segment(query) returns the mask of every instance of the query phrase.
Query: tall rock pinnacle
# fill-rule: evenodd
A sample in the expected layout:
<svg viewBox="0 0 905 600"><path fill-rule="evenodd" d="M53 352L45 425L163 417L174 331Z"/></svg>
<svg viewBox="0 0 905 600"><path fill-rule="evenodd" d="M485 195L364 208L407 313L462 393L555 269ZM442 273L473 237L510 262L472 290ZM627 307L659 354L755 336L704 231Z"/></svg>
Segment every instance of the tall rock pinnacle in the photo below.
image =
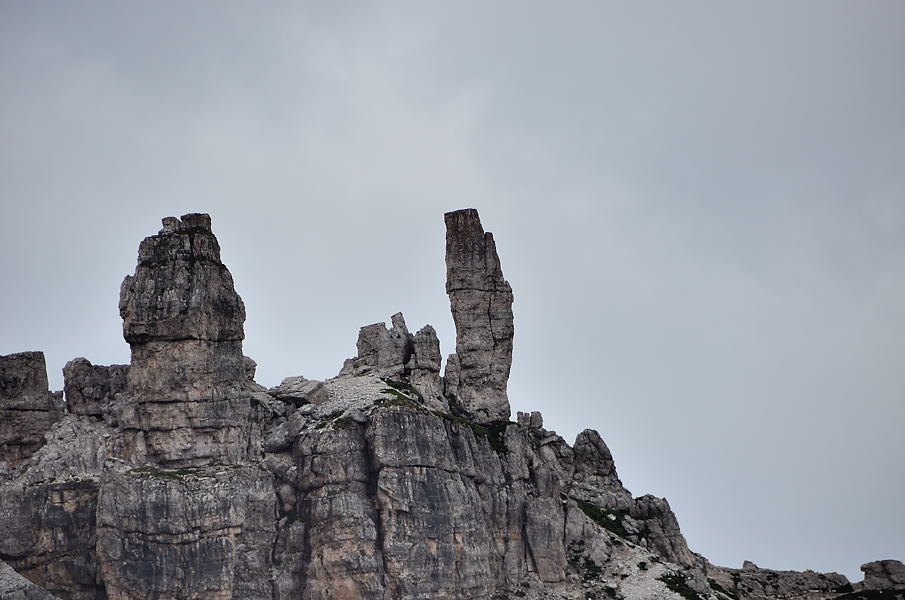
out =
<svg viewBox="0 0 905 600"><path fill-rule="evenodd" d="M131 365L97 365L78 357L64 366L65 394L48 391L44 354L31 351L0 357L0 600L240 599L245 600L414 600L512 598L539 600L551 598L797 600L902 599L905 565L893 559L863 564L864 583L851 585L843 575L762 569L746 561L741 570L714 566L689 549L667 500L648 495L634 497L620 482L611 452L597 431L583 430L572 447L543 425L541 413L519 413L511 423L506 392L513 340L512 291L502 274L492 235L484 232L476 210L447 213L447 288L457 332L457 346L441 379L439 339L429 325L412 335L401 314L360 329L356 357L347 360L339 376L318 382L295 375L269 391L253 383L253 361L242 356L244 306L223 263L206 214L164 219L164 229L141 242L137 269L122 283L120 305L125 337L132 349Z"/></svg>
<svg viewBox="0 0 905 600"><path fill-rule="evenodd" d="M119 305L125 340L130 344L132 356L128 379L127 399L120 417L126 458L141 463L147 462L168 466L192 466L241 460L247 454L249 399L242 389L246 379L243 361L242 346L245 306L234 289L232 277L220 259L220 247L211 230L210 216L203 214L188 214L179 219L163 218L163 230L140 243L137 270L122 283Z"/></svg>
<svg viewBox="0 0 905 600"><path fill-rule="evenodd" d="M447 231L446 243L447 289L456 330L456 353L449 357L445 377L447 394L460 402L466 410L479 420L509 419L510 411L506 390L511 365L513 337L512 289L503 276L492 233L483 230L478 213L475 209L463 209L444 214Z"/></svg>

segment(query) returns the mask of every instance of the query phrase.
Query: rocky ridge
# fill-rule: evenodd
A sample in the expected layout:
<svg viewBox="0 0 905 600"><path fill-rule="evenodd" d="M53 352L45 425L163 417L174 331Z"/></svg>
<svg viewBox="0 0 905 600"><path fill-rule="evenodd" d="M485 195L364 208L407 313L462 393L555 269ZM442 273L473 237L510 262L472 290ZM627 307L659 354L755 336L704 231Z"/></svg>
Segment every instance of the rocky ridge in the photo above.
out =
<svg viewBox="0 0 905 600"><path fill-rule="evenodd" d="M43 355L34 351L0 358L0 598L124 599L129 598L379 598L610 598L615 599L894 598L905 585L905 568L895 560L865 564L865 582L853 586L841 575L716 567L689 549L666 499L633 495L622 485L606 442L592 429L580 433L572 446L544 426L540 413L520 414L512 422L506 391L513 342L512 291L502 274L493 236L483 230L476 210L447 213L447 290L457 331L456 350L441 375L439 340L429 324L412 335L401 313L360 329L356 353L333 379L315 382L298 375L269 390L254 383L254 361L242 355L245 308L222 261L208 215L194 214L164 219L161 231L141 242L136 271L122 283L120 302L124 336L131 348L131 365L97 366L80 357L64 367L65 395L48 391Z"/></svg>

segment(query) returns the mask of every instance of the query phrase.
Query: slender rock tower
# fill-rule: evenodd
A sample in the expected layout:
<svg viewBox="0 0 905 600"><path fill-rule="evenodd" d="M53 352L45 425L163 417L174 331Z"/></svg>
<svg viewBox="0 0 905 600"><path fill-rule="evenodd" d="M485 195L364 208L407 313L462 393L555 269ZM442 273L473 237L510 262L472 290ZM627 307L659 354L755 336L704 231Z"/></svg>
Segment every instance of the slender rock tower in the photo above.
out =
<svg viewBox="0 0 905 600"><path fill-rule="evenodd" d="M511 414L506 390L512 359L513 336L512 289L503 276L492 233L483 230L478 213L475 209L463 209L444 214L447 231L446 243L447 289L456 330L456 352L449 357L445 374L446 394L460 404L477 421L507 420Z"/></svg>

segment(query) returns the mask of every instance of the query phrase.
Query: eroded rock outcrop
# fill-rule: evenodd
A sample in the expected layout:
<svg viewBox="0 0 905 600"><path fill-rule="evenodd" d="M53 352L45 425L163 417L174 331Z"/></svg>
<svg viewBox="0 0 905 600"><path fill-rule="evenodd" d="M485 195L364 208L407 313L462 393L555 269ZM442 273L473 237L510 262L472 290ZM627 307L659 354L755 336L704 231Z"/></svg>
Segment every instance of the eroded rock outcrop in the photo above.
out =
<svg viewBox="0 0 905 600"><path fill-rule="evenodd" d="M23 352L0 357L0 447L4 448L0 460L11 466L16 466L36 452L44 443L44 433L64 415L63 392L49 392L45 361L43 352Z"/></svg>
<svg viewBox="0 0 905 600"><path fill-rule="evenodd" d="M614 461L609 449L598 433L592 430L584 430L577 437L572 450L574 454L574 470L568 484L567 493L572 497L595 504L610 510L628 513L633 505L632 496L623 486L617 474Z"/></svg>
<svg viewBox="0 0 905 600"><path fill-rule="evenodd" d="M67 409L71 414L102 417L111 415L116 396L127 391L129 365L94 365L85 358L75 358L63 367L64 389Z"/></svg>
<svg viewBox="0 0 905 600"><path fill-rule="evenodd" d="M214 467L170 470L155 467L107 469L103 479L97 509L97 545L101 579L105 582L107 599L126 600L136 598L271 598L270 574L271 548L275 524L275 500L270 473L253 466Z"/></svg>
<svg viewBox="0 0 905 600"><path fill-rule="evenodd" d="M761 568L749 561L745 561L741 570L707 565L707 574L716 587L741 598L762 599L787 598L792 599L809 599L833 597L852 591L847 577L837 573L819 573L811 570L803 571L777 570Z"/></svg>
<svg viewBox="0 0 905 600"><path fill-rule="evenodd" d="M122 282L120 305L124 335L132 350L126 393L120 394L116 414L122 445L117 447L124 462L109 463L101 478L98 498L97 543L99 574L109 599L148 598L271 598L270 573L276 499L271 473L249 462L259 450L260 420L268 414L266 395L250 381L256 364L242 355L244 305L234 289L232 277L220 260L218 244L206 214L192 214L163 220L164 229L140 243L137 271Z"/></svg>
<svg viewBox="0 0 905 600"><path fill-rule="evenodd" d="M235 290L231 275L221 261L219 245L211 230L210 217L204 214L188 214L179 219L165 218L161 232L144 240L139 248L137 269L122 284L119 304L124 336L131 348L132 356L127 388L118 417L123 438L124 457L132 462L178 467L237 462L246 459L249 453L251 409L242 345L245 307Z"/></svg>
<svg viewBox="0 0 905 600"><path fill-rule="evenodd" d="M900 589L905 588L905 565L900 561L892 559L869 562L861 565L860 569L864 574L863 587L867 589Z"/></svg>
<svg viewBox="0 0 905 600"><path fill-rule="evenodd" d="M433 327L427 324L414 335L409 332L402 313L397 313L391 316L391 328L387 328L385 323L376 323L360 328L357 345L357 357L346 360L339 376L375 375L385 379L403 381L417 388L419 399L426 402L433 408L448 410L448 404L444 397L443 383L440 374L441 357L439 340Z"/></svg>
<svg viewBox="0 0 905 600"><path fill-rule="evenodd" d="M33 429L0 439L0 457L14 464L0 474L0 557L32 585L0 563L0 597L71 600L240 598L256 600L467 599L518 597L529 599L709 600L781 598L799 600L833 599L851 589L839 575L714 567L690 551L666 500L647 495L636 498L620 482L611 452L597 431L584 430L572 445L545 427L540 412L522 413L511 423L506 388L512 349L512 292L502 276L492 236L484 233L475 210L447 214L447 287L457 329L456 351L441 379L439 342L432 326L411 334L401 314L360 330L356 357L348 360L337 377L320 382L291 376L269 391L254 383L255 362L242 355L244 307L222 262L207 214L164 219L164 230L141 243L137 271L123 282L120 305L131 365L98 366L77 358L64 367L69 414L48 390L42 355L34 353L4 357L2 411L42 412ZM883 561L865 565L866 583L887 588L900 580L901 562Z"/></svg>
<svg viewBox="0 0 905 600"><path fill-rule="evenodd" d="M475 419L484 421L507 420L510 415L507 386L512 357L513 337L512 290L503 276L492 233L484 231L477 211L472 208L446 213L445 218L447 232L446 237L447 291L456 328L456 352L449 357L445 374L446 392L460 402Z"/></svg>
<svg viewBox="0 0 905 600"><path fill-rule="evenodd" d="M61 479L34 485L16 483L0 487L0 554L17 572L63 598L86 599L103 598L102 590L97 583L97 563L95 531L98 483L92 478L78 479Z"/></svg>

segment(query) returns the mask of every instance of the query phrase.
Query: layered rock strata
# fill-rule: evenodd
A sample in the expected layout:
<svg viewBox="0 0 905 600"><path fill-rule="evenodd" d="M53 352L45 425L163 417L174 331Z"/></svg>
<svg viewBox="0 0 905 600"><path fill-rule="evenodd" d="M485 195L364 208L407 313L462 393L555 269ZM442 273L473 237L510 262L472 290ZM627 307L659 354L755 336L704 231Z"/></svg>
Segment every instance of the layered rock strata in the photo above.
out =
<svg viewBox="0 0 905 600"><path fill-rule="evenodd" d="M511 291L502 276L492 237L484 233L474 210L447 214L449 290L457 328L457 349L442 380L439 343L430 325L411 335L401 314L360 330L357 356L347 362L337 377L320 382L292 376L268 391L252 382L255 363L241 354L243 311L205 214L164 219L164 229L141 244L137 271L123 283L121 302L125 336L132 349L131 366L97 366L80 358L64 368L69 414L64 416L47 388L42 359L32 355L6 360L3 410L35 405L52 414L29 434L37 445L22 454L20 438L3 438L0 456L16 464L0 473L0 561L0 598L91 600L136 598L167 599L355 600L524 598L529 599L696 600L869 598L838 575L714 567L689 550L667 501L651 496L634 497L620 482L612 455L600 435L588 429L572 445L544 427L541 413L520 414L511 423L506 390L512 338ZM865 584L888 589L901 580L901 562L883 561L865 565Z"/></svg>
<svg viewBox="0 0 905 600"><path fill-rule="evenodd" d="M104 597L97 584L96 523L98 482L95 478L62 479L30 485L14 484L0 487L0 556L22 575L63 598L92 599Z"/></svg>
<svg viewBox="0 0 905 600"><path fill-rule="evenodd" d="M45 361L43 352L23 352L0 357L0 446L3 450L0 460L11 466L16 466L36 452L44 443L43 434L64 415L63 392L49 392Z"/></svg>
<svg viewBox="0 0 905 600"><path fill-rule="evenodd" d="M270 574L272 541L275 528L275 498L270 473L253 466L216 467L170 470L153 467L108 469L103 477L97 509L97 559L109 600L125 600L138 598L271 598Z"/></svg>
<svg viewBox="0 0 905 600"><path fill-rule="evenodd" d="M456 352L449 357L445 374L446 393L457 400L473 418L486 422L499 419L506 420L510 415L507 388L512 356L513 336L512 289L503 276L492 233L484 232L477 210L465 209L445 214L447 279L446 286L456 330Z"/></svg>
<svg viewBox="0 0 905 600"><path fill-rule="evenodd" d="M183 467L242 461L248 456L251 412L242 346L245 307L235 290L231 275L221 261L219 245L211 230L209 215L189 214L179 219L165 218L161 232L144 240L139 248L137 269L122 283L119 304L125 340L130 344L132 356L127 389L118 418L122 432L125 458L134 462Z"/></svg>
<svg viewBox="0 0 905 600"><path fill-rule="evenodd" d="M75 358L63 367L64 389L67 409L70 414L101 417L110 417L117 395L127 392L129 365L94 365L85 358Z"/></svg>
<svg viewBox="0 0 905 600"><path fill-rule="evenodd" d="M18 573L4 562L0 561L0 598L7 600L59 600L59 598L51 594L33 583Z"/></svg>
<svg viewBox="0 0 905 600"><path fill-rule="evenodd" d="M135 275L126 277L121 287L120 304L124 336L132 351L126 390L115 412L121 439L121 463L110 463L101 476L97 512L97 550L100 579L104 582L107 598L271 598L270 567L276 497L270 473L248 462L259 452L260 420L267 410L259 401L260 392L249 380L256 365L241 353L245 307L234 288L232 277L220 259L220 249L207 214L192 214L163 220L163 230L141 242Z"/></svg>
<svg viewBox="0 0 905 600"><path fill-rule="evenodd" d="M276 598L486 598L517 591L539 598L542 590L612 593L621 588L620 574L636 573L638 562L658 566L645 574L647 585L665 592L668 587L656 578L668 571L682 572L687 581L697 580L656 553L632 542L620 528L627 515L572 498L566 493L577 471L594 471L582 454L577 457L561 437L540 427L498 421L490 428L429 407L415 396L394 393L408 386L393 387L373 375L345 376L325 382L330 397L325 403L304 405L284 418L295 423L292 435L266 453L265 466L275 474L280 510L274 554ZM618 484L612 469L597 496L603 497ZM604 559L618 553L625 563L607 565ZM631 495L619 485L628 507L632 505Z"/></svg>

